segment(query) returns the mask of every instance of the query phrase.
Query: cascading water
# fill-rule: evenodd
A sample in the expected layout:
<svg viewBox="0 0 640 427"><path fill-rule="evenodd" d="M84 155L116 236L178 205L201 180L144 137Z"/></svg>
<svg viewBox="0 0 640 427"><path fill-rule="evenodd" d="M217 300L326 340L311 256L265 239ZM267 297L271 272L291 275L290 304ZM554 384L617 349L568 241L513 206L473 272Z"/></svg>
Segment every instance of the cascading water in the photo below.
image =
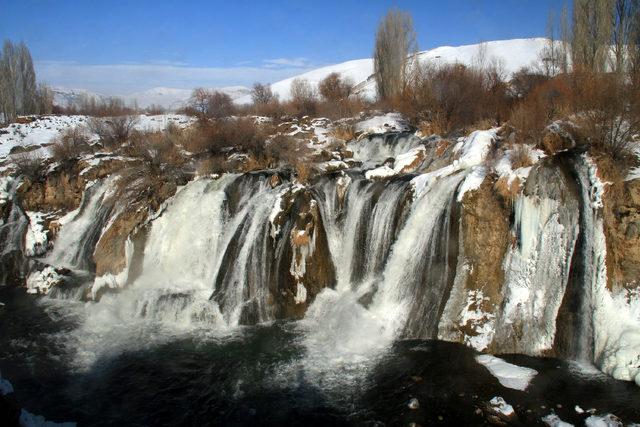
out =
<svg viewBox="0 0 640 427"><path fill-rule="evenodd" d="M412 185L405 181L396 181L378 189L378 194L374 197L376 183L352 181L344 205L342 233L345 242L338 258L344 264L337 289L323 291L310 308L303 323L306 333L305 343L309 359L307 365L316 370L329 370L337 364L351 363L357 373L363 363L369 363L404 331L405 336L434 336L442 304L446 299L445 295L451 279L448 261L448 236L450 215L457 187L464 177L464 172L438 178L433 175L424 176ZM362 298L369 288L352 286L350 278L354 266L358 276L371 278L374 293L366 298ZM359 266L353 262L352 251L365 251L364 262ZM404 214L405 196L414 192L415 198ZM391 236L392 244L388 250L379 239ZM379 233L371 233L371 227L378 227ZM360 245L350 243L362 239ZM350 205L349 196L355 199Z"/></svg>
<svg viewBox="0 0 640 427"><path fill-rule="evenodd" d="M353 177L343 176L334 179L324 179L316 187L316 193L319 200L324 223L326 228L333 260L337 268L338 290L355 289L362 283L370 285L383 269L391 247L405 219L405 207L409 206L410 189L409 180L405 178L384 182L378 182L367 180L360 176Z"/></svg>
<svg viewBox="0 0 640 427"><path fill-rule="evenodd" d="M15 278L23 274L23 270L25 270L26 262L22 254L23 250L23 238L29 223L27 217L15 200L15 194L19 181L12 178L0 178L0 210L4 215L0 220L0 283L4 284L8 282L10 278Z"/></svg>
<svg viewBox="0 0 640 427"><path fill-rule="evenodd" d="M414 185L421 186L415 190L418 194L406 223L393 247L383 274L384 279L379 292L375 295L372 310L392 319L403 327L405 337L434 338L437 332L437 326L453 279L449 256L451 239L449 238L451 211L458 186L464 178L464 173L456 173L452 175L433 179L423 176Z"/></svg>
<svg viewBox="0 0 640 427"><path fill-rule="evenodd" d="M374 165L385 161L390 158L396 158L400 155L406 153L412 149L421 146L423 141L412 133L406 132L400 132L398 133L388 133L372 136L350 144L350 149L353 153L354 160L362 161L366 165Z"/></svg>
<svg viewBox="0 0 640 427"><path fill-rule="evenodd" d="M584 156L577 156L570 159L569 165L577 183L580 206L580 228L581 232L576 243L576 257L573 258L572 269L562 307L557 320L559 331L556 341L558 353L564 357L584 362L590 363L594 362L594 335L593 318L594 314L593 299L593 294L599 286L603 286L606 281L605 257L604 248L599 247L598 241L604 238L602 230L602 220L598 211L601 207L600 194L594 194L595 189L593 180L598 179L590 175L590 166Z"/></svg>
<svg viewBox="0 0 640 427"><path fill-rule="evenodd" d="M93 263L92 258L93 250L112 211L114 204L112 197L115 191L115 178L107 178L107 179L91 183L84 191L80 207L60 220L63 225L57 238L53 250L46 260L54 266L80 270L92 270Z"/></svg>
<svg viewBox="0 0 640 427"><path fill-rule="evenodd" d="M555 321L568 282L572 256L579 231L578 223L579 207L575 191L570 178L565 177L561 166L541 164L534 168L528 178L522 195L517 197L514 207L514 234L517 240L508 251L504 262L505 278L503 307L497 320L494 341L503 351L521 352L529 354L540 354L553 348L555 333Z"/></svg>
<svg viewBox="0 0 640 427"><path fill-rule="evenodd" d="M225 214L227 219L222 244L222 249L216 263L215 291L212 297L219 305L228 324L232 325L257 323L274 319L273 305L268 304L269 296L277 277L277 268L274 264L278 261L276 253L282 252L272 247L272 239L269 219L277 202L282 188L272 189L266 176L254 176L240 176L227 191L239 199L227 204Z"/></svg>

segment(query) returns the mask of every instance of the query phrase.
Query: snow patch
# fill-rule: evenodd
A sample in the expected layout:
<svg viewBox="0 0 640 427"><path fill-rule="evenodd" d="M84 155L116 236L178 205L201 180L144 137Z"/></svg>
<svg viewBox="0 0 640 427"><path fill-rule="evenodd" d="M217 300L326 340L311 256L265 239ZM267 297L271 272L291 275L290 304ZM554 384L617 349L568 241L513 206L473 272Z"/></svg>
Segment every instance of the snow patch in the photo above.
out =
<svg viewBox="0 0 640 427"><path fill-rule="evenodd" d="M296 292L296 294L294 298L294 303L299 304L306 302L307 298L307 293L306 289L302 283L297 283Z"/></svg>
<svg viewBox="0 0 640 427"><path fill-rule="evenodd" d="M473 168L471 172L467 176L459 188L458 192L457 201L461 203L463 199L466 192L477 190L481 186L487 174L487 169L483 166L478 166Z"/></svg>
<svg viewBox="0 0 640 427"><path fill-rule="evenodd" d="M62 276L56 272L52 266L47 266L41 271L34 271L27 277L26 281L27 293L32 294L47 294L51 288L60 284L63 282Z"/></svg>
<svg viewBox="0 0 640 427"><path fill-rule="evenodd" d="M355 127L356 133L371 134L385 133L391 131L409 131L410 129L409 125L400 113L395 112L391 112L382 115L378 115L356 123Z"/></svg>
<svg viewBox="0 0 640 427"><path fill-rule="evenodd" d="M396 157L393 170L397 173L401 173L410 172L416 169L420 162L422 157L423 160L427 149L423 146L418 146L405 153L401 154Z"/></svg>
<svg viewBox="0 0 640 427"><path fill-rule="evenodd" d="M527 387L532 379L538 374L537 370L508 363L502 359L489 355L480 355L476 357L476 361L487 368L493 376L497 378L501 385L508 388L524 391Z"/></svg>
<svg viewBox="0 0 640 427"><path fill-rule="evenodd" d="M563 421L555 414L549 414L541 419L543 423L550 427L573 427L573 424L568 423Z"/></svg>
<svg viewBox="0 0 640 427"><path fill-rule="evenodd" d="M46 252L48 244L48 230L46 230L44 226L45 214L40 212L27 211L26 214L29 220L29 225L25 237L25 256L32 256L41 255Z"/></svg>
<svg viewBox="0 0 640 427"><path fill-rule="evenodd" d="M612 414L606 414L604 415L593 415L589 417L585 420L585 427L623 427L623 424L620 419L616 416Z"/></svg>
<svg viewBox="0 0 640 427"><path fill-rule="evenodd" d="M465 334L464 339L464 343L479 351L485 350L492 340L495 330L494 326L495 320L495 314L488 312L482 311L482 304L490 299L484 296L482 290L470 290L468 293L466 303L461 315L460 325L472 328L476 335L472 336Z"/></svg>
<svg viewBox="0 0 640 427"><path fill-rule="evenodd" d="M396 175L397 173L395 170L386 165L377 168L366 172L365 173L366 179L378 179L385 178Z"/></svg>
<svg viewBox="0 0 640 427"><path fill-rule="evenodd" d="M496 396L489 401L490 405L498 412L508 417L509 417L515 414L513 407L505 401L502 397Z"/></svg>

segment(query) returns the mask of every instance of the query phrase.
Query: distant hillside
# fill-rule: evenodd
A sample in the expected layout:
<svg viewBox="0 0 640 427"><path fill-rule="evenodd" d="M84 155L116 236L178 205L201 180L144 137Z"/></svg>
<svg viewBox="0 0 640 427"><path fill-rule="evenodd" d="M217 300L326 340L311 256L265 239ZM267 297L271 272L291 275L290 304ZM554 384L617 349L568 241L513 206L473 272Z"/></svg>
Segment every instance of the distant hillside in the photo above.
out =
<svg viewBox="0 0 640 427"><path fill-rule="evenodd" d="M123 99L127 105L133 105L135 101L140 108L146 108L152 105L159 105L170 111L174 111L184 106L190 97L192 90L188 89L158 87L125 95L118 95L118 97ZM108 96L80 89L54 88L54 104L60 106L64 107L72 105L77 105L83 97L93 97L98 100L106 98ZM230 86L232 87L215 88L215 89L228 94L234 100L249 95L250 89L243 86Z"/></svg>
<svg viewBox="0 0 640 427"><path fill-rule="evenodd" d="M367 59L353 60L316 69L272 84L271 89L279 95L281 100L289 99L290 84L296 78L305 78L316 88L319 82L332 72L340 73L344 77L351 78L356 85L356 91L363 96L370 99L376 96L376 86L373 77L373 59ZM486 59L497 58L502 61L506 72L510 74L525 66L529 66L538 60L540 52L544 49L547 39L543 38L532 38L484 42ZM447 46L440 47L418 53L420 61L431 61L435 63L461 63L469 66L477 59L481 44L474 44L455 47ZM237 100L238 103L251 103L251 98L247 96Z"/></svg>
<svg viewBox="0 0 640 427"><path fill-rule="evenodd" d="M369 58L345 62L320 68L276 82L271 85L272 90L279 95L281 100L288 100L291 83L295 78L306 78L314 87L330 73L336 72L353 81L356 86L356 92L365 98L372 99L376 94L376 86L373 77L373 60ZM494 58L501 60L505 70L509 75L524 66L528 66L538 61L541 52L548 40L544 38L531 38L484 42L485 58L488 62ZM158 87L121 96L129 105L136 101L139 107L145 108L151 105L159 105L172 112L185 105L191 93L190 89ZM423 51L418 54L420 61L429 61L433 63L460 63L471 66L478 60L481 44L474 44L455 47L445 46ZM55 104L63 106L73 104L84 94L99 98L105 96L84 90L55 88ZM232 86L217 89L230 95L237 104L246 104L251 102L250 89L243 86Z"/></svg>

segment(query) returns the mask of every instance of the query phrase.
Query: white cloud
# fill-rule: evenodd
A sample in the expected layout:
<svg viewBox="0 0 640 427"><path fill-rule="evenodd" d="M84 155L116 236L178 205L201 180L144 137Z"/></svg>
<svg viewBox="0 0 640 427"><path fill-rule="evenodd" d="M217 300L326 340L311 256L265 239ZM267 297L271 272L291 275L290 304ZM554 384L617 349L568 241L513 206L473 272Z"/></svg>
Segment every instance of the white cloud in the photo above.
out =
<svg viewBox="0 0 640 427"><path fill-rule="evenodd" d="M309 65L300 58L294 60L280 59L265 61L262 66L202 67L192 67L169 63L89 65L72 62L50 61L37 61L35 65L38 79L54 86L85 89L107 95L127 94L156 87L168 87L189 89L200 86L207 87L219 87L237 85L250 85L254 82L275 82L309 70Z"/></svg>
<svg viewBox="0 0 640 427"><path fill-rule="evenodd" d="M310 66L310 65L307 59L308 58L301 57L297 58L283 58L267 59L262 61L266 67L306 67Z"/></svg>

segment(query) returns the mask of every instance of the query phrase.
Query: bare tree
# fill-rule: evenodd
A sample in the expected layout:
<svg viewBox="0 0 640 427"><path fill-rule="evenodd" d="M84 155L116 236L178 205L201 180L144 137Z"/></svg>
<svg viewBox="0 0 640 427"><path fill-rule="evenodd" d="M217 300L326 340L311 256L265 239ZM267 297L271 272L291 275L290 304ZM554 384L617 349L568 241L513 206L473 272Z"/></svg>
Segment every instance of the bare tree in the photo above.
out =
<svg viewBox="0 0 640 427"><path fill-rule="evenodd" d="M35 112L38 114L51 114L53 109L54 96L53 92L49 86L45 84L39 84L36 91L35 102Z"/></svg>
<svg viewBox="0 0 640 427"><path fill-rule="evenodd" d="M378 90L378 94L381 99L391 99L400 95L406 85L411 57L417 50L417 43L411 15L406 12L391 9L379 24L375 39L374 58L374 72Z"/></svg>
<svg viewBox="0 0 640 427"><path fill-rule="evenodd" d="M573 17L573 29L572 52L574 66L593 71L601 72L606 70L607 60L610 50L610 46L612 27L611 10L612 0L574 0Z"/></svg>
<svg viewBox="0 0 640 427"><path fill-rule="evenodd" d="M208 110L208 101L209 91L204 88L195 88L192 92L191 96L189 100L189 104L197 113L205 118Z"/></svg>
<svg viewBox="0 0 640 427"><path fill-rule="evenodd" d="M634 20L637 19L636 14L640 12L638 9L638 0L613 0L613 5L611 9L612 37L612 45L613 55L611 63L611 69L617 72L622 73L626 71L628 62L627 60L632 54L634 30Z"/></svg>
<svg viewBox="0 0 640 427"><path fill-rule="evenodd" d="M568 73L569 69L571 49L571 28L569 22L569 11L567 3L565 2L561 10L559 21L559 26L560 46L559 50L560 68L562 73Z"/></svg>
<svg viewBox="0 0 640 427"><path fill-rule="evenodd" d="M332 72L319 83L318 87L320 94L325 101L330 102L337 102L348 98L352 91L354 85L352 80L348 78L344 79L336 72Z"/></svg>
<svg viewBox="0 0 640 427"><path fill-rule="evenodd" d="M193 91L188 104L203 118L222 118L233 114L235 110L231 97L227 94L218 91L205 89L206 88L196 88Z"/></svg>
<svg viewBox="0 0 640 427"><path fill-rule="evenodd" d="M301 78L296 78L291 82L290 91L291 101L298 114L305 115L310 115L315 113L317 98L316 91L313 89L308 80Z"/></svg>
<svg viewBox="0 0 640 427"><path fill-rule="evenodd" d="M556 16L555 11L551 9L548 15L546 26L547 43L545 47L541 52L541 59L543 71L546 76L555 76L559 71L559 60L556 37L557 30L556 21Z"/></svg>
<svg viewBox="0 0 640 427"><path fill-rule="evenodd" d="M278 96L272 92L270 85L262 84L263 83L255 82L251 90L251 94L252 100L255 105L266 105L276 100Z"/></svg>
<svg viewBox="0 0 640 427"><path fill-rule="evenodd" d="M208 100L208 111L209 117L217 118L221 118L229 116L235 113L235 107L231 98L228 94L218 91L214 91L210 93Z"/></svg>

